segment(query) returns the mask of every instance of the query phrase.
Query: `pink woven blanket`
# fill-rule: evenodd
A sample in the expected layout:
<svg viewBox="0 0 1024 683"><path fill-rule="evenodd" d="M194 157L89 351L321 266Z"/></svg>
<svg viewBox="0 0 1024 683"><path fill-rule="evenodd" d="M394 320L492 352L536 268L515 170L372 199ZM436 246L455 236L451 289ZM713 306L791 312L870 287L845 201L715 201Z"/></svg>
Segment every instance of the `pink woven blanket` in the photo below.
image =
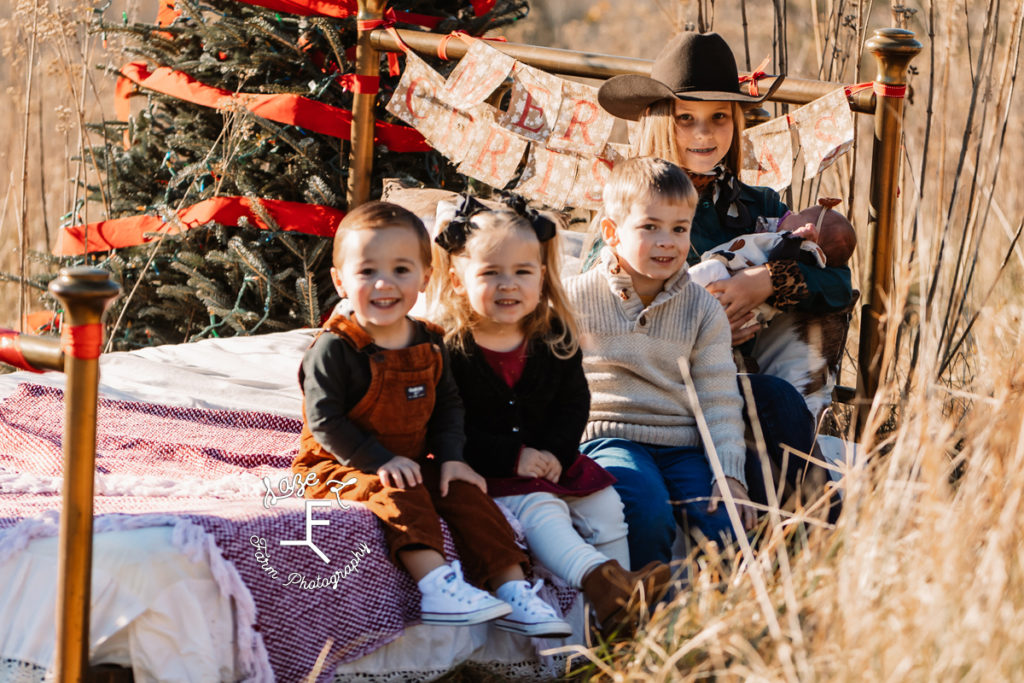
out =
<svg viewBox="0 0 1024 683"><path fill-rule="evenodd" d="M198 525L213 539L221 555L233 566L255 605L255 641L262 640L276 680L301 680L310 674L325 643L332 642L318 680L328 680L336 664L356 659L399 637L406 625L419 620L419 594L411 578L389 561L378 521L358 504L344 510L337 500L318 501L311 507L297 495L288 469L298 445L299 421L261 413L194 409L101 399L98 408L95 514L132 527L167 523L168 514ZM0 405L0 549L37 516L60 507L61 444L64 408L61 390L24 383ZM559 590L556 597L565 612L575 598L575 591ZM456 557L446 529L446 551Z"/></svg>

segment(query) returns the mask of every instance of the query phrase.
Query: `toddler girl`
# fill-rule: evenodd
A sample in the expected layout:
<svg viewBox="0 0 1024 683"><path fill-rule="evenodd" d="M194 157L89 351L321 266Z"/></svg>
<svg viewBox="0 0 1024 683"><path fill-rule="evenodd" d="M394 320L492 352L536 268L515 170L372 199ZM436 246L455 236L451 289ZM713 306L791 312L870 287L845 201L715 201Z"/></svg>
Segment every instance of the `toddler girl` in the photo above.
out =
<svg viewBox="0 0 1024 683"><path fill-rule="evenodd" d="M462 197L454 218L438 233L440 281L438 295L454 377L466 409L466 461L488 479L488 490L522 522L530 550L543 565L587 595L603 631L633 630L640 607L638 596L653 602L668 585L669 569L656 561L637 572L628 572L627 528L613 478L589 458L579 454L579 442L588 418L590 398L573 320L559 279L555 224L514 197L506 201L514 208L491 211L470 197Z"/></svg>

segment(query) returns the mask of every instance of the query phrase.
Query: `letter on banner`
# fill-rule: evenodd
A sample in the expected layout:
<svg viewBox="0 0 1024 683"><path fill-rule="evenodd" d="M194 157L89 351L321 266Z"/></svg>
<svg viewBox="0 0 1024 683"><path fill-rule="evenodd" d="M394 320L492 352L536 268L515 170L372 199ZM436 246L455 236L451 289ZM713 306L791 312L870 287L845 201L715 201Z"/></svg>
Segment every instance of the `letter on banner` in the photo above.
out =
<svg viewBox="0 0 1024 683"><path fill-rule="evenodd" d="M820 173L833 163L852 146L854 135L853 115L849 107L844 89L840 88L794 111L789 115L797 130L805 161L805 177L810 178Z"/></svg>
<svg viewBox="0 0 1024 683"><path fill-rule="evenodd" d="M475 39L467 52L448 77L442 96L449 104L458 109L467 109L482 102L511 72L516 60L481 41Z"/></svg>
<svg viewBox="0 0 1024 683"><path fill-rule="evenodd" d="M783 116L745 130L742 137L743 144L742 165L740 180L749 185L770 187L778 192L791 185L793 160L792 136L787 118Z"/></svg>
<svg viewBox="0 0 1024 683"><path fill-rule="evenodd" d="M426 137L435 120L451 107L437 99L445 84L444 78L414 53L410 51L406 56L406 64L401 78L393 94L386 107L387 111L420 131Z"/></svg>
<svg viewBox="0 0 1024 683"><path fill-rule="evenodd" d="M429 144L455 165L461 164L470 149L466 143L471 131L475 125L493 122L495 109L483 103L466 111L450 108L441 109L434 121L429 124L429 130L421 130Z"/></svg>
<svg viewBox="0 0 1024 683"><path fill-rule="evenodd" d="M612 159L599 157L580 157L578 161L576 180L566 200L569 206L592 209L601 209L603 188L615 164Z"/></svg>
<svg viewBox="0 0 1024 683"><path fill-rule="evenodd" d="M549 150L569 151L588 156L595 156L603 151L610 135L615 118L603 110L598 103L596 98L597 88L574 82L562 81L562 99L556 123L546 145Z"/></svg>
<svg viewBox="0 0 1024 683"><path fill-rule="evenodd" d="M560 105L562 80L545 72L517 62L513 72L513 85L508 109L502 115L498 123L517 134L532 141L543 142L547 140L556 121Z"/></svg>
<svg viewBox="0 0 1024 683"><path fill-rule="evenodd" d="M565 206L566 200L573 185L577 170L577 156L555 152L544 148L536 144L531 144L529 157L516 190L525 197L539 201L554 209L560 209Z"/></svg>
<svg viewBox="0 0 1024 683"><path fill-rule="evenodd" d="M468 151L458 168L458 172L486 183L496 188L503 188L514 175L528 142L492 121L479 121L470 128L470 135L466 143Z"/></svg>

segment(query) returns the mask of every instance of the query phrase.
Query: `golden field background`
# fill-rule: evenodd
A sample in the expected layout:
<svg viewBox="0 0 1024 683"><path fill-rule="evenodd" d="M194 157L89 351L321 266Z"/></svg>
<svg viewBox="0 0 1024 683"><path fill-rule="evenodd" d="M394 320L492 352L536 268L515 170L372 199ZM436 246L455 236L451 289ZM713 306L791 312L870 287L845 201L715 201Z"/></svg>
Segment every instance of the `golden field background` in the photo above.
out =
<svg viewBox="0 0 1024 683"><path fill-rule="evenodd" d="M925 46L917 58L907 108L895 298L886 350L887 381L876 401L858 464L845 473L845 512L835 529L805 518L806 509L771 513L755 554L702 557L697 580L634 641L595 646L575 660L589 674L614 680L957 681L1018 680L1024 676L1024 327L1024 246L1019 238L1024 216L1019 160L1024 159L1024 115L1016 85L1024 0L1004 3L963 0L916 0L905 7L865 1L822 0L764 3L690 1L533 0L532 17L504 31L510 40L652 59L675 32L702 23L726 35L744 69L744 9L751 66L771 54L789 75L854 83L873 79L876 63L861 47L874 29L905 23ZM89 6L66 0L17 1L0 6L2 58L0 116L6 134L0 138L0 271L19 273L22 243L44 251L81 194L74 180L95 180L86 161L75 160L88 136L81 123L111 115L112 82L92 65L119 60L74 22L88 18ZM871 121L859 116L858 147L818 181L795 183L792 203L802 206L819 194L842 196L856 226L866 225ZM0 326L18 326L18 286L0 282ZM152 17L155 2L128 0L106 12ZM852 385L857 329L851 330L844 382ZM82 205L78 218L89 221L104 217L102 206ZM867 235L862 232L859 259L866 257ZM773 36L785 28L785 52ZM862 274L859 260L854 260L855 283ZM50 266L28 263L32 273ZM27 309L39 308L29 292Z"/></svg>

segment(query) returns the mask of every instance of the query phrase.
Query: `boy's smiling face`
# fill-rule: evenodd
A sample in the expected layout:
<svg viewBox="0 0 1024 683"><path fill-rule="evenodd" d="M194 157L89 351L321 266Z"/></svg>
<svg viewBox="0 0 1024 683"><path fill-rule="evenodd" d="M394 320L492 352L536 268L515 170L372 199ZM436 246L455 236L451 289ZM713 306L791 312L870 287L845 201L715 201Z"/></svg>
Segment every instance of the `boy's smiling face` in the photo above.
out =
<svg viewBox="0 0 1024 683"><path fill-rule="evenodd" d="M665 282L684 267L690 246L690 231L695 208L687 203L673 202L651 195L631 204L627 214L617 223L610 218L602 220L602 230L606 243L615 251L620 265L631 277L634 288L640 296L652 296L661 290Z"/></svg>
<svg viewBox="0 0 1024 683"><path fill-rule="evenodd" d="M356 320L382 347L393 348L396 340L401 341L406 330L405 316L415 303L419 292L423 291L430 274L429 265L423 263L419 245L412 227L390 226L385 228L350 231L344 238L343 260L340 267L331 269L332 279L340 295L348 297Z"/></svg>

